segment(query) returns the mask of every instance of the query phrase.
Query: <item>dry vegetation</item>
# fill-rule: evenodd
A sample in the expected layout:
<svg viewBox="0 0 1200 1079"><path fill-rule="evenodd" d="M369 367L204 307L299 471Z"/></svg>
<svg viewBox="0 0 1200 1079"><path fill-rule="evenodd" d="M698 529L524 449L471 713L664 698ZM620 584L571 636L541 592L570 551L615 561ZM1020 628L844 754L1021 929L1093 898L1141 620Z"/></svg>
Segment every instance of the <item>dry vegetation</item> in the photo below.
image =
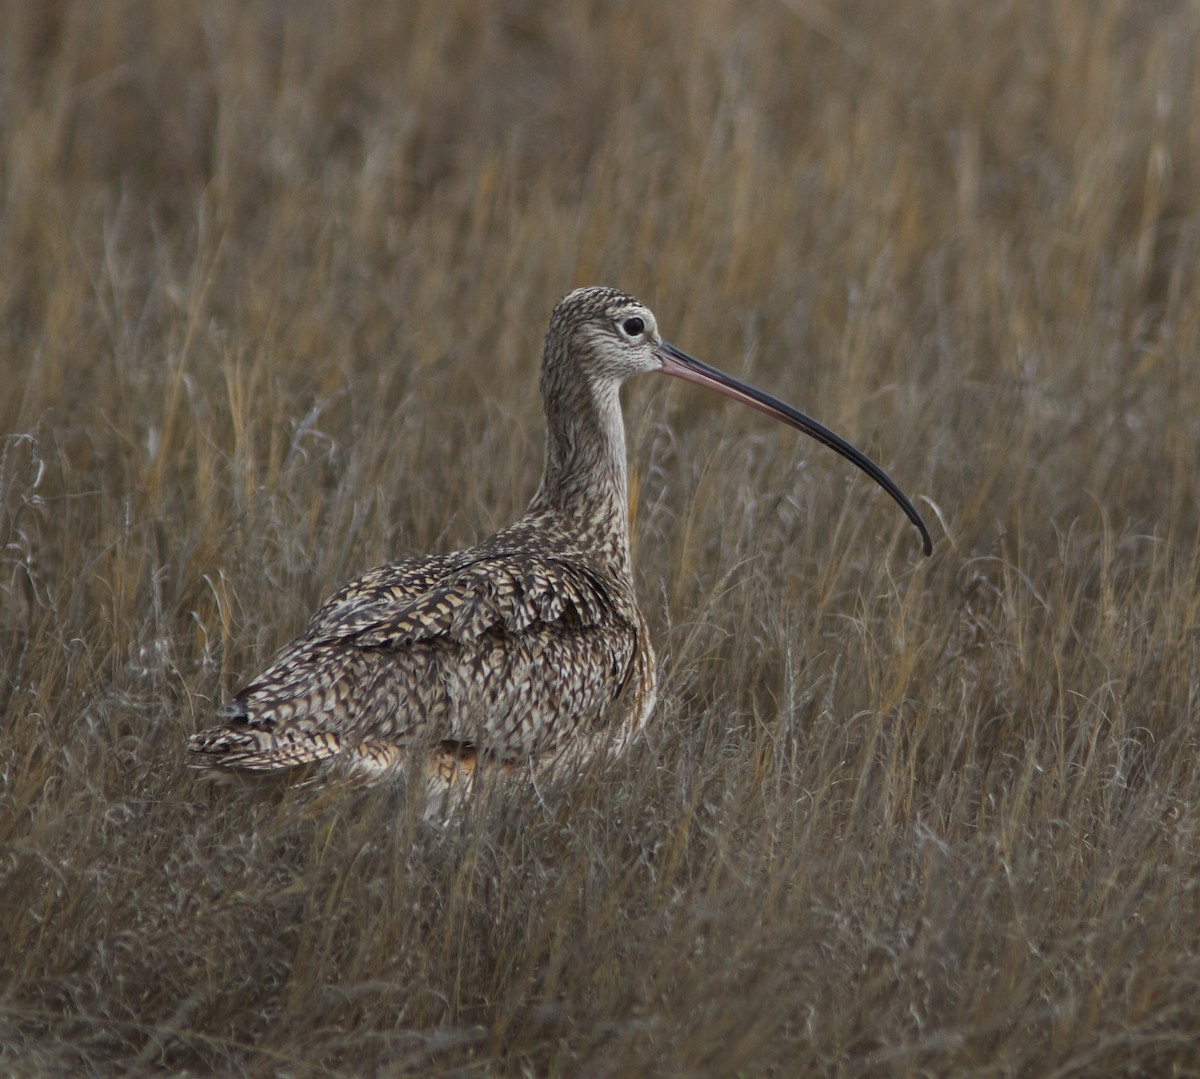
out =
<svg viewBox="0 0 1200 1079"><path fill-rule="evenodd" d="M1200 1075L1200 126L1200 8L1168 1L830 2L256 2L9 0L0 14L0 1073L208 1073L263 1075ZM264 796L208 788L185 767L183 740L346 577L388 557L471 543L521 510L538 479L542 435L534 367L550 305L572 285L614 283L645 298L674 342L808 409L878 458L928 513L938 544L930 561L893 503L827 450L698 389L649 377L627 388L639 586L664 659L665 692L645 746L541 797L521 791L440 831L424 825L401 789L291 788Z"/></svg>

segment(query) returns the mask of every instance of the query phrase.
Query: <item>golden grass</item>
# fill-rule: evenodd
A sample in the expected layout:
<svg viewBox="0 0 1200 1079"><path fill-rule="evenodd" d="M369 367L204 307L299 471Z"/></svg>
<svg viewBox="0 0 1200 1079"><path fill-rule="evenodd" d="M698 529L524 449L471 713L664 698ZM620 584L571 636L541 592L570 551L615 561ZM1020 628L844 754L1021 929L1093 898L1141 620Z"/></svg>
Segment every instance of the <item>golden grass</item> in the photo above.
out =
<svg viewBox="0 0 1200 1079"><path fill-rule="evenodd" d="M1155 1075L1200 1073L1200 510L1200 13L1168 0L866 3L325 3L12 0L0 9L0 898L0 1070L17 1074L142 1072L307 1075ZM828 452L698 389L647 378L627 391L640 589L665 662L665 690L645 747L560 789L478 805L456 826L431 831L402 790L289 789L267 799L205 788L186 769L182 743L337 584L384 558L471 543L519 512L537 482L542 440L535 363L550 305L571 286L620 285L652 304L670 340L806 408L876 456L927 510L939 544L928 562L895 505Z"/></svg>

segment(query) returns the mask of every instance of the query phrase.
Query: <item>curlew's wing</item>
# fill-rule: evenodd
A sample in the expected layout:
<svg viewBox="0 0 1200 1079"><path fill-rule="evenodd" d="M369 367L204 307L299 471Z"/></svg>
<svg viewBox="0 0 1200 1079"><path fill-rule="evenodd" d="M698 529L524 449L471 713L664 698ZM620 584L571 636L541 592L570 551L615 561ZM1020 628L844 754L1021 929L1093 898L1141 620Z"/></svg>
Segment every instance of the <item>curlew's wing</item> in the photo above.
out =
<svg viewBox="0 0 1200 1079"><path fill-rule="evenodd" d="M189 746L212 763L268 772L350 751L381 762L393 760L411 743L472 743L502 757L528 756L580 725L596 728L629 676L642 623L625 584L574 554L532 554L526 549L474 551L380 567L346 586L318 611L302 636L283 649L270 666L221 709L227 725L197 734Z"/></svg>
<svg viewBox="0 0 1200 1079"><path fill-rule="evenodd" d="M417 581L398 564L399 574L360 579L331 599L312 619L304 635L310 640L350 640L360 647L402 648L417 642L441 639L463 643L492 631L519 635L534 625L562 622L579 627L598 626L623 615L616 596L624 590L613 577L576 559L536 556L524 551L484 555L447 568L436 577L423 573Z"/></svg>

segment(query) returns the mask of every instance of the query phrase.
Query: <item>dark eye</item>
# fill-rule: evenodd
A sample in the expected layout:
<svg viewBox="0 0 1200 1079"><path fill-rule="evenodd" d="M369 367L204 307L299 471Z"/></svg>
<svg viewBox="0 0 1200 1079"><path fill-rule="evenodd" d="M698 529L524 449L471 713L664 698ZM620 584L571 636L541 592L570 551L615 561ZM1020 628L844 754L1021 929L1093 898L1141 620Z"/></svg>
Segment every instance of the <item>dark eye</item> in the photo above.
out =
<svg viewBox="0 0 1200 1079"><path fill-rule="evenodd" d="M625 333L631 337L635 337L643 333L645 328L645 322L639 317L630 317L623 322L622 327Z"/></svg>

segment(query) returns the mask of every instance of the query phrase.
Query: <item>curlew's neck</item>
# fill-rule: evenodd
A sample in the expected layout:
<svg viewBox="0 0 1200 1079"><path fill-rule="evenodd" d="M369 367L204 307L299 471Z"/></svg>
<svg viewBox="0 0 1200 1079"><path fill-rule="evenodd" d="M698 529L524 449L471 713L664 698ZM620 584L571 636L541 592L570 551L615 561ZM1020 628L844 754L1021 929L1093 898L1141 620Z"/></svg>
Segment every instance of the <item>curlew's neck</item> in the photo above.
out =
<svg viewBox="0 0 1200 1079"><path fill-rule="evenodd" d="M616 379L590 380L581 378L563 386L542 386L547 426L545 465L541 482L529 508L531 513L552 512L609 562L611 568L631 579L631 564L629 547L625 433L619 398L619 384Z"/></svg>

